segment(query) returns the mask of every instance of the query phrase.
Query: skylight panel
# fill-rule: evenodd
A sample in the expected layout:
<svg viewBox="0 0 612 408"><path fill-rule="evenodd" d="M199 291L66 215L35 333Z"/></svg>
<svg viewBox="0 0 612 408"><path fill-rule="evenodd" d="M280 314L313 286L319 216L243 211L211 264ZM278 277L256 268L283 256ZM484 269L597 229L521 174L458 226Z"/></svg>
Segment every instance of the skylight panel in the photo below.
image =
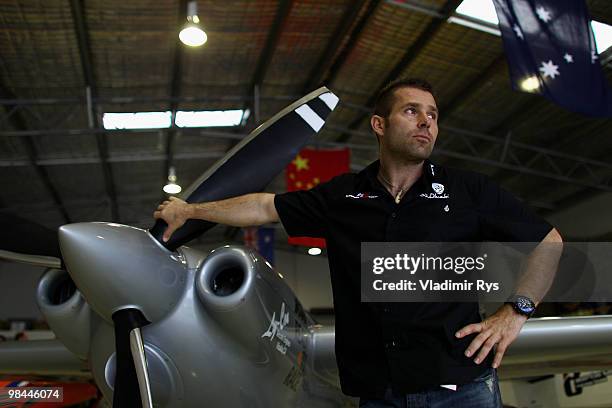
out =
<svg viewBox="0 0 612 408"><path fill-rule="evenodd" d="M113 130L122 129L145 129L168 128L171 126L171 111L167 111L163 112L138 112L116 113L103 113L103 125L105 129Z"/></svg>
<svg viewBox="0 0 612 408"><path fill-rule="evenodd" d="M595 21L591 21L591 24L595 38L596 43L597 51L600 54L607 50L612 44L612 26L602 23Z"/></svg>
<svg viewBox="0 0 612 408"><path fill-rule="evenodd" d="M245 113L242 109L237 110L209 111L178 111L176 114L175 122L178 127L218 127L239 126Z"/></svg>
<svg viewBox="0 0 612 408"><path fill-rule="evenodd" d="M499 22L494 5L492 0L465 0L456 8L456 13L479 20L497 25Z"/></svg>

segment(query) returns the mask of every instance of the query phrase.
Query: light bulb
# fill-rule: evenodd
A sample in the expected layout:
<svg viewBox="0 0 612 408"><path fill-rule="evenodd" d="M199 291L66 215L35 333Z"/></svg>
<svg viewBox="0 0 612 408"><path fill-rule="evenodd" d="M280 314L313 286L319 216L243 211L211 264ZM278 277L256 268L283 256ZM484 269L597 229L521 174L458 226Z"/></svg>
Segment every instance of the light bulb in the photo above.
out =
<svg viewBox="0 0 612 408"><path fill-rule="evenodd" d="M188 24L179 32L179 39L185 44L194 47L203 45L207 40L207 36L202 28L195 24Z"/></svg>
<svg viewBox="0 0 612 408"><path fill-rule="evenodd" d="M177 194L181 192L182 190L181 186L175 183L170 182L163 187L163 191L167 193L168 194Z"/></svg>

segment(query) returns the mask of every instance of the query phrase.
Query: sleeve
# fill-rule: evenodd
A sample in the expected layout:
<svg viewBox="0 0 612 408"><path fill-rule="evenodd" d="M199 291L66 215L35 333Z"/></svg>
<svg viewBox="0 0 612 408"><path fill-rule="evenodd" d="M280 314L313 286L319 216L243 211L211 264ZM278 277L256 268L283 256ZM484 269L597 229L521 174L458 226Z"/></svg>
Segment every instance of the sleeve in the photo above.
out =
<svg viewBox="0 0 612 408"><path fill-rule="evenodd" d="M503 242L540 242L554 228L546 220L532 212L530 208L521 202L509 192L503 189L495 183L483 176L480 181L480 191L478 203L480 228L483 240Z"/></svg>
<svg viewBox="0 0 612 408"><path fill-rule="evenodd" d="M320 184L309 190L300 190L276 195L274 199L274 204L282 224L289 236L299 237L301 236L326 238L328 221L327 217L329 200L338 177L336 177L328 182Z"/></svg>

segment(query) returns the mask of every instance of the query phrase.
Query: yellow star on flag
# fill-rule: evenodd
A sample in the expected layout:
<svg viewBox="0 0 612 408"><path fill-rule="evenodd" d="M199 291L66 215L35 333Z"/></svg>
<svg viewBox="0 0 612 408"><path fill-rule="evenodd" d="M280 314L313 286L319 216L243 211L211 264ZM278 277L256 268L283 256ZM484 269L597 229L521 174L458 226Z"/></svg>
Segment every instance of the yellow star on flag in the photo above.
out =
<svg viewBox="0 0 612 408"><path fill-rule="evenodd" d="M292 163L293 164L295 165L297 171L304 170L308 170L309 168L308 163L309 159L305 158L302 157L298 154Z"/></svg>

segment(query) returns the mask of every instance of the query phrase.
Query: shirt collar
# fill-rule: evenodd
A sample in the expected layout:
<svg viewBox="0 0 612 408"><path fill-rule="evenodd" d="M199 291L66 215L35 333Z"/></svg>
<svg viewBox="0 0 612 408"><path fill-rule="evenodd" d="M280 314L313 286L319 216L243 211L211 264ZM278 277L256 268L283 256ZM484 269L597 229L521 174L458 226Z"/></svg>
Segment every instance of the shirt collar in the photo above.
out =
<svg viewBox="0 0 612 408"><path fill-rule="evenodd" d="M386 189L378 179L377 175L380 167L380 161L376 160L358 173L361 179L367 182L367 186L363 186L366 188L373 189L381 189L386 191ZM425 159L423 165L423 173L416 183L425 183L429 184L439 179L441 171L441 167L427 159Z"/></svg>

